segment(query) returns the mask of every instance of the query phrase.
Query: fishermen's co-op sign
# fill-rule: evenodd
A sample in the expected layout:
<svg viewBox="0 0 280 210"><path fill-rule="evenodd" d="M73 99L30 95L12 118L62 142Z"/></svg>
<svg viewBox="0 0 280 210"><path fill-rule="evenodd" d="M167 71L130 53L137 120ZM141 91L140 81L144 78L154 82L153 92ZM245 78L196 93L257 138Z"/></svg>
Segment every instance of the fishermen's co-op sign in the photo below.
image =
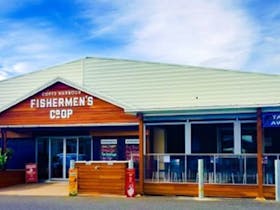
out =
<svg viewBox="0 0 280 210"><path fill-rule="evenodd" d="M263 121L263 127L280 127L280 112L275 112L277 113L263 113L262 117Z"/></svg>
<svg viewBox="0 0 280 210"><path fill-rule="evenodd" d="M30 101L30 108L34 108L41 109L50 108L49 113L49 119L53 120L54 119L66 119L71 118L71 117L74 113L73 107L81 107L92 106L93 104L93 97L91 96L82 94L81 91L77 90L59 90L57 91L46 91L41 93L41 97L39 98L31 98Z"/></svg>

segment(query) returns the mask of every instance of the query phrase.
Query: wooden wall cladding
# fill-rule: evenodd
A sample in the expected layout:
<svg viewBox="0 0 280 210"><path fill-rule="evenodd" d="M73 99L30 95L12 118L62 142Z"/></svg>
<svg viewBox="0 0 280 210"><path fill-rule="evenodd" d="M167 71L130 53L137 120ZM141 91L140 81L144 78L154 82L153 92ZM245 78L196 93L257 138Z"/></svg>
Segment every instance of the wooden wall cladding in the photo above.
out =
<svg viewBox="0 0 280 210"><path fill-rule="evenodd" d="M125 137L123 136L128 137L126 136L138 137L139 132L138 131L138 130L127 131L111 130L107 130L105 131L91 131L90 134L91 136L102 137Z"/></svg>
<svg viewBox="0 0 280 210"><path fill-rule="evenodd" d="M204 195L207 197L218 197L239 198L256 198L258 195L258 185L237 185L205 184L204 187ZM182 183L144 183L144 193L152 195L174 195L191 196L198 197L198 185L194 183L195 184L189 183L184 184ZM275 191L273 186L264 186L264 197L270 199L275 198Z"/></svg>
<svg viewBox="0 0 280 210"><path fill-rule="evenodd" d="M271 199L275 199L275 186L264 186L264 197L267 198Z"/></svg>
<svg viewBox="0 0 280 210"><path fill-rule="evenodd" d="M144 194L155 195L180 195L193 196L197 196L198 189L197 184L184 184L166 183L144 183Z"/></svg>
<svg viewBox="0 0 280 210"><path fill-rule="evenodd" d="M21 184L25 183L25 170L15 170L11 171L7 170L9 171L0 171L0 188L5 187L11 186L14 185Z"/></svg>
<svg viewBox="0 0 280 210"><path fill-rule="evenodd" d="M139 190L140 189L140 185L139 180L136 180L136 187L135 185L136 191L136 195L139 194L141 194Z"/></svg>
<svg viewBox="0 0 280 210"><path fill-rule="evenodd" d="M126 114L123 109L96 97L59 82L53 85L21 102L5 111L0 114L0 125L33 125L72 124L92 124L109 123L137 123L138 121L136 116ZM46 100L50 100L55 98L55 103L53 100L51 105L46 107ZM73 100L71 103L65 100ZM40 103L41 99L44 103ZM74 98L77 99L74 103ZM79 100L84 101L83 103Z"/></svg>
<svg viewBox="0 0 280 210"><path fill-rule="evenodd" d="M82 163L75 163L76 167L78 170L78 194L112 194L125 195L125 172L127 167L127 163L116 163L112 164L104 163L93 163L89 165Z"/></svg>
<svg viewBox="0 0 280 210"><path fill-rule="evenodd" d="M205 196L214 197L220 197L239 198L256 198L258 195L258 186L256 185L231 185L215 184L217 185L210 184L206 184L205 187Z"/></svg>

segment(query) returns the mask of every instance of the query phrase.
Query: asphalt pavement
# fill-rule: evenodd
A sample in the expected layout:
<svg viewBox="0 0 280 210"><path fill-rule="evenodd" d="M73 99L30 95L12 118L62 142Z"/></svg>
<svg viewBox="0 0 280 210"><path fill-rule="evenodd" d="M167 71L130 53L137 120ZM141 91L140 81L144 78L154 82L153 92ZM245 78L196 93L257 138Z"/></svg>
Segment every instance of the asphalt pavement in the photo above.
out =
<svg viewBox="0 0 280 210"><path fill-rule="evenodd" d="M18 185L0 189L0 210L65 210L72 210L76 209L83 210L159 210L206 210L276 210L280 210L280 203L271 200L261 201L253 199L235 199L213 198L207 198L200 200L196 198L180 196L140 196L133 198L127 198L124 196L102 195L81 196L73 197L68 196L68 182L45 182L47 183L28 184Z"/></svg>
<svg viewBox="0 0 280 210"><path fill-rule="evenodd" d="M246 210L280 210L280 203L273 201L259 201L252 199L226 199L218 198L199 200L194 198L186 197L146 196L144 196L133 198L127 198L123 196L80 196L76 197L60 196L57 197L53 196L2 196L0 198L0 210L45 210L49 209L54 210L96 210L153 210L193 210L191 209L200 210Z"/></svg>

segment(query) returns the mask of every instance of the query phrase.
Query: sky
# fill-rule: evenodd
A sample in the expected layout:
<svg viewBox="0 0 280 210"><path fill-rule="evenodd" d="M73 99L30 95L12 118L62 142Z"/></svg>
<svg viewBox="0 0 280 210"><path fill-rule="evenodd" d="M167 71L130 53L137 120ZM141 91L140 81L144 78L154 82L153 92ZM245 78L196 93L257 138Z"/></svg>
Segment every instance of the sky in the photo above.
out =
<svg viewBox="0 0 280 210"><path fill-rule="evenodd" d="M0 0L0 80L89 56L96 57L127 59L218 68L252 72L260 72L274 74L280 74L280 0Z"/></svg>

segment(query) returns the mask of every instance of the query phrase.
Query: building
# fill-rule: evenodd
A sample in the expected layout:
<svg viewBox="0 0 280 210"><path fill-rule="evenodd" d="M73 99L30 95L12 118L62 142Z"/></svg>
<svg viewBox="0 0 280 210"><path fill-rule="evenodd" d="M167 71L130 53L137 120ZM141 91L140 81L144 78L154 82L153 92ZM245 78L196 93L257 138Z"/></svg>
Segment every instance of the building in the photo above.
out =
<svg viewBox="0 0 280 210"><path fill-rule="evenodd" d="M137 192L146 194L197 195L197 160L203 158L205 165L205 196L254 197L274 197L274 171L273 160L279 159L280 151L280 76L187 66L124 60L93 58L89 57L79 60L5 80L0 82L0 123L2 148L11 147L15 152L7 167L15 169L23 168L25 163L37 162L39 171L39 178L55 180L68 179L69 160L125 160L133 157L137 171Z"/></svg>

